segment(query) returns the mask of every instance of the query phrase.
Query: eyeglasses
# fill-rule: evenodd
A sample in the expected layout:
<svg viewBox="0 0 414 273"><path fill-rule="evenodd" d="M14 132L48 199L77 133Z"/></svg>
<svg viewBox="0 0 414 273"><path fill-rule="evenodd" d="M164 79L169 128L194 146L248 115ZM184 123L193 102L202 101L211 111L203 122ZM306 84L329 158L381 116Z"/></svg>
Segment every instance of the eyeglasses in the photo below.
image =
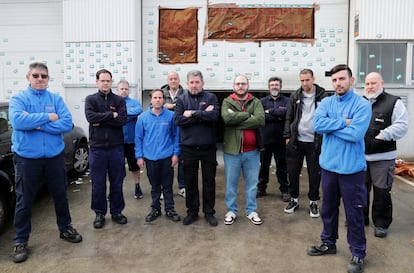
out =
<svg viewBox="0 0 414 273"><path fill-rule="evenodd" d="M245 82L240 82L238 83L234 83L234 85L239 86L237 85L245 86L248 84Z"/></svg>
<svg viewBox="0 0 414 273"><path fill-rule="evenodd" d="M50 75L42 74L32 74L32 77L36 79L40 77L43 79L47 79L49 76Z"/></svg>

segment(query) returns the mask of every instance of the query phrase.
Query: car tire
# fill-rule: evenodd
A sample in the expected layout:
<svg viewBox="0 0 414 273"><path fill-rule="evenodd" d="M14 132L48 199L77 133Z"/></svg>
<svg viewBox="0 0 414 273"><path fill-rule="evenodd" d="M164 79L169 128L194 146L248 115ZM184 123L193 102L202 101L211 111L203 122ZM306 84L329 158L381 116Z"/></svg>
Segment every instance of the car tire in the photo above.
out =
<svg viewBox="0 0 414 273"><path fill-rule="evenodd" d="M74 154L73 163L73 170L72 168L73 173L77 175L81 175L85 173L89 166L89 162L88 159L89 155L89 151L88 147L86 143L80 142L76 147Z"/></svg>

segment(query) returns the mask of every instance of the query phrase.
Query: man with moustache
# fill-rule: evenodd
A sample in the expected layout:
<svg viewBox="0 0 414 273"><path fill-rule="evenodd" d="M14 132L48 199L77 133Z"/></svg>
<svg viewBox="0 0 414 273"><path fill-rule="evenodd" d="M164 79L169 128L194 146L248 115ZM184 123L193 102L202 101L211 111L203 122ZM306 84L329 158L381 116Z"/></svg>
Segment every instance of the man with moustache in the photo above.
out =
<svg viewBox="0 0 414 273"><path fill-rule="evenodd" d="M396 140L401 138L408 132L408 114L404 104L399 97L387 93L384 89L384 82L381 75L375 71L367 75L365 79L365 97L372 103L372 116L369 128L365 136L365 158L367 162L367 170L365 180L367 191L367 205L365 211L365 224L368 225L369 221L370 194L371 188L373 191L372 214L371 214L375 229L374 236L381 238L386 237L392 221L392 208L391 190L394 177L395 161L397 154Z"/></svg>
<svg viewBox="0 0 414 273"><path fill-rule="evenodd" d="M261 129L264 146L264 151L261 152L261 164L259 174L259 179L256 196L261 197L266 195L266 190L269 179L269 167L271 163L272 155L273 155L276 165L276 176L279 184L279 188L284 202L290 202L290 196L288 190L288 185L286 161L286 144L283 135L285 120L289 99L280 93L282 86L282 79L278 77L271 77L268 81L269 95L260 100L263 106L265 114L265 126Z"/></svg>

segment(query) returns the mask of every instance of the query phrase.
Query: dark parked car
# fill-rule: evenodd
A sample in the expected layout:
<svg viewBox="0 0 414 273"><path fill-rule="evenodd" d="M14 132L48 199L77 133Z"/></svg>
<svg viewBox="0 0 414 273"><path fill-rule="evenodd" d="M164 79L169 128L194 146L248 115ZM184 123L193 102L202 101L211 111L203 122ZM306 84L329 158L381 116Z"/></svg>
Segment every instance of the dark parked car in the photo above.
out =
<svg viewBox="0 0 414 273"><path fill-rule="evenodd" d="M6 220L12 212L15 203L14 184L14 169L12 160L13 154L11 151L11 142L12 128L10 125L8 117L8 108L9 104L6 102L0 102L0 231L2 230L5 224ZM87 138L83 130L79 127L73 126L72 130L64 135L65 147L65 159L66 169L69 174L81 175L88 169L88 158L89 152L87 142Z"/></svg>

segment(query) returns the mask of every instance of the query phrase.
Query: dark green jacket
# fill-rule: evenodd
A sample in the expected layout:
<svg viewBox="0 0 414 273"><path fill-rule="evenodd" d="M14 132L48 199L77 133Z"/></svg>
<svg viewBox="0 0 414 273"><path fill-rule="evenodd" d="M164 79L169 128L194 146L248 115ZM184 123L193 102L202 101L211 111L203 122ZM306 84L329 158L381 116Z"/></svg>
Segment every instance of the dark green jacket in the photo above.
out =
<svg viewBox="0 0 414 273"><path fill-rule="evenodd" d="M243 130L248 129L256 129L265 126L265 116L263 107L259 99L249 94L249 95L245 103L246 112L243 112L240 104L231 98L232 95L224 99L222 104L221 113L225 126L223 149L224 153L233 154L239 154L242 142ZM229 113L228 109L233 110L233 113Z"/></svg>

